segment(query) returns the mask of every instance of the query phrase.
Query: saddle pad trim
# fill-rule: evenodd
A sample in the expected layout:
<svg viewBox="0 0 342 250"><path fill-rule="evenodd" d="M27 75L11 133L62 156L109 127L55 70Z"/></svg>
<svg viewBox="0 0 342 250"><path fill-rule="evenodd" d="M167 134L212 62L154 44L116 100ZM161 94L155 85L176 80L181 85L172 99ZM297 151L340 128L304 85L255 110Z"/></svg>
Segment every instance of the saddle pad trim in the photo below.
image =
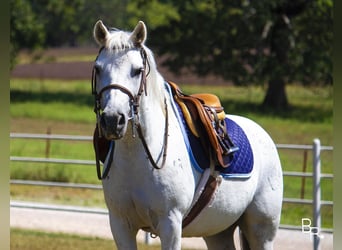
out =
<svg viewBox="0 0 342 250"><path fill-rule="evenodd" d="M187 132L185 128L186 124L183 123L187 122L183 120L181 117L178 110L177 104L174 100L172 96L172 94L170 86L166 83L165 82L165 87L168 93L169 93L171 105L179 123L183 136L184 141L186 145L186 146L192 166L195 170L203 174L204 170L201 166L200 166L195 157L191 147ZM252 169L247 173L226 173L220 172L220 175L224 178L248 178L250 177L252 173ZM252 156L252 162L253 160L253 155L251 152Z"/></svg>
<svg viewBox="0 0 342 250"><path fill-rule="evenodd" d="M184 142L185 142L188 153L193 167L195 167L196 170L202 173L205 171L198 165L198 164L195 158L191 149L189 140L187 136L187 131L186 133L185 128L183 122L185 122L180 116L178 109L174 100L172 96L171 88L170 88L169 84L165 83L165 87L170 97L170 102L175 115L179 123L183 136Z"/></svg>

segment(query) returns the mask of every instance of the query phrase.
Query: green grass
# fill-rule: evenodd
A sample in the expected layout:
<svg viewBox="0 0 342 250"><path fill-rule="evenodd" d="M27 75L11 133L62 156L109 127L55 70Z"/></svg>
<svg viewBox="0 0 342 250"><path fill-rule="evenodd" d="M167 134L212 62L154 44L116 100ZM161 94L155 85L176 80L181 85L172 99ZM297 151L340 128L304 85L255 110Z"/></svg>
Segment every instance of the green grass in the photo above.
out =
<svg viewBox="0 0 342 250"><path fill-rule="evenodd" d="M30 230L26 230L13 228L11 229L10 244L10 250L44 250L48 249L51 250L55 249L62 250L94 250L92 249L110 250L117 249L112 239L105 239L94 237L81 236L75 235L56 233L50 233L38 231ZM143 250L156 250L161 248L157 245L149 245L138 243L138 249Z"/></svg>
<svg viewBox="0 0 342 250"><path fill-rule="evenodd" d="M320 138L322 145L332 145L333 138L332 129L332 87L303 87L296 85L290 85L286 88L291 106L289 110L280 112L264 109L260 106L265 90L261 87L207 86L185 86L181 88L187 93L202 92L216 93L219 97L227 113L242 115L253 119L267 130L276 143L303 144L312 144L313 138ZM46 133L47 129L51 129L53 133L87 135L92 135L95 122L95 116L93 112L93 99L88 81L39 80L27 80L11 79L11 102L10 109L12 120L11 131L31 133ZM99 183L96 177L95 166L82 166L11 162L11 178L89 183ZM54 188L47 192L42 188L23 186L11 185L11 199L35 200L79 205L96 206L104 207L103 197L97 192L88 194L88 198L83 197L78 199L73 195L78 191L70 189ZM94 156L91 142L77 142L51 141L48 157L93 160ZM12 139L10 148L11 156L26 156L45 157L47 144L45 140L32 140ZM284 204L281 224L301 225L300 217L311 217L312 213L309 206ZM304 162L304 151L279 150L280 156L284 171L302 171ZM285 177L284 197L300 198L301 183L303 179ZM322 152L322 172L327 173L332 173L332 152ZM332 200L332 181L323 179L322 184L322 198L326 200ZM322 221L323 227L332 228L332 207L322 207L323 216ZM312 199L312 182L308 177L305 181L304 198ZM309 151L307 162L307 172L312 171L312 156ZM89 200L85 203L82 199Z"/></svg>
<svg viewBox="0 0 342 250"><path fill-rule="evenodd" d="M35 80L29 79L31 80L12 80L10 84L11 93L10 94L11 100L10 111L12 118L21 117L48 120L74 122L82 122L89 123L95 121L95 117L91 112L94 101L91 92L91 86L84 81L56 81L46 80L48 81Z"/></svg>

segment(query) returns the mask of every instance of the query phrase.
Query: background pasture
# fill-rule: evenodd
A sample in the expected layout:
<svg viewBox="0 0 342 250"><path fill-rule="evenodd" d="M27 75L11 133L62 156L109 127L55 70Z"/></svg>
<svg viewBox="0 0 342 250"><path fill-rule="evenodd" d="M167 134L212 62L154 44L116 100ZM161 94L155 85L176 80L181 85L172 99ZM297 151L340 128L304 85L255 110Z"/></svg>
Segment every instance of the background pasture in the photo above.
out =
<svg viewBox="0 0 342 250"><path fill-rule="evenodd" d="M184 82L178 82L185 93L208 92L216 94L220 97L226 113L242 115L253 119L268 131L276 143L303 144L311 144L314 138L319 138L322 145L332 145L333 136L332 123L333 91L332 86L321 87L317 86L306 87L296 84L287 85L287 92L291 108L287 110L277 112L262 108L260 104L264 98L265 88L261 86L238 87L231 85L189 85ZM10 111L11 115L11 132L30 133L46 133L78 135L92 135L95 122L95 116L93 112L93 98L91 94L90 79L80 80L45 79L38 76L30 79L12 77L10 85L11 97ZM82 166L11 162L10 170L12 179L46 180L53 181L100 184L96 176L95 166ZM66 189L54 187L39 187L16 185L10 185L11 199L97 207L105 207L102 192L94 190L72 189ZM10 156L22 156L62 158L93 160L94 156L92 144L88 142L76 142L52 141L48 153L46 140L11 139ZM300 225L302 217L311 217L312 213L309 205L284 204L281 224ZM304 163L304 151L279 150L284 171L301 171ZM284 177L284 197L301 198L300 193L302 182L302 178ZM332 152L322 152L322 172L327 173L332 173ZM322 227L327 228L332 228L332 207L322 207ZM332 200L332 181L322 179L322 200ZM305 182L304 198L312 199L312 182L308 177ZM89 56L76 57L73 53L69 61L78 60L89 60ZM312 157L309 151L307 163L307 172L311 171ZM14 231L14 233L26 236L31 234ZM24 54L25 61L31 61ZM66 56L62 61L68 61ZM40 63L47 62L41 59Z"/></svg>

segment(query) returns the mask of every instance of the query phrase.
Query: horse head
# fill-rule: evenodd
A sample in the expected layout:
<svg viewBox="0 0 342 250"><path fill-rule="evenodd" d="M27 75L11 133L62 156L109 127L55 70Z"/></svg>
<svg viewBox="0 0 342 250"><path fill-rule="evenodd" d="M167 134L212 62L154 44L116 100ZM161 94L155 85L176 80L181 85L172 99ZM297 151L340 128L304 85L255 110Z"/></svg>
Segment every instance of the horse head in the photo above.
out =
<svg viewBox="0 0 342 250"><path fill-rule="evenodd" d="M141 20L132 32L126 32L115 29L109 29L99 20L94 27L94 39L101 47L94 65L92 81L93 92L96 101L95 108L95 112L97 113L98 125L102 133L108 140L119 139L123 137L127 130L128 121L132 119L137 115L137 111L142 93L146 90L145 86L146 82L146 72L147 56L144 47L144 43L146 39L146 26Z"/></svg>

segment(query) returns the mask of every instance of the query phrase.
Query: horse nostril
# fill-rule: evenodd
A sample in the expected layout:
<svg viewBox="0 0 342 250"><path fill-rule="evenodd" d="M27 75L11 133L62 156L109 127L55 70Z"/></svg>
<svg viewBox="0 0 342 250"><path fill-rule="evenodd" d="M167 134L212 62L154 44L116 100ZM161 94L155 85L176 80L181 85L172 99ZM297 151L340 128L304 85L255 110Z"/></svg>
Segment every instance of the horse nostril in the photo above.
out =
<svg viewBox="0 0 342 250"><path fill-rule="evenodd" d="M117 120L117 125L118 127L121 126L125 125L126 121L125 116L123 114L119 114Z"/></svg>
<svg viewBox="0 0 342 250"><path fill-rule="evenodd" d="M105 112L103 112L101 118L100 123L101 121L101 126L104 130L108 137L113 136L115 137L113 138L117 138L121 137L125 133L126 123L127 120L125 115L121 113Z"/></svg>

